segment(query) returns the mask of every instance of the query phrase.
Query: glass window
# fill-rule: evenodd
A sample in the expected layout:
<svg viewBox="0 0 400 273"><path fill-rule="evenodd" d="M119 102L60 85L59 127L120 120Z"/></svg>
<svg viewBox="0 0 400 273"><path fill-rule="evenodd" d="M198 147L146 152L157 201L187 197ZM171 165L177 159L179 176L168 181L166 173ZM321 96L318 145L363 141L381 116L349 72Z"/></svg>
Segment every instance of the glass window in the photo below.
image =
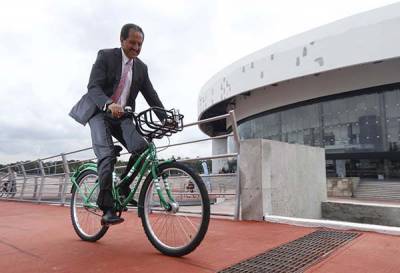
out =
<svg viewBox="0 0 400 273"><path fill-rule="evenodd" d="M280 140L280 131L281 127L280 120L280 114L278 113L271 113L273 114L266 115L255 119L255 138L262 138L276 140Z"/></svg>
<svg viewBox="0 0 400 273"><path fill-rule="evenodd" d="M251 139L252 137L251 125L251 121L246 121L238 126L239 134L241 139Z"/></svg>
<svg viewBox="0 0 400 273"><path fill-rule="evenodd" d="M328 152L335 152L368 151L373 151L382 150L382 128L380 119L379 102L378 94L370 94L352 97L333 100L322 103L322 108L323 130L324 134L323 139L324 145Z"/></svg>
<svg viewBox="0 0 400 273"><path fill-rule="evenodd" d="M313 146L321 146L320 135L320 123L319 104L313 104L311 105L303 106L287 110L282 112L282 136L283 141L290 143L296 143L308 145Z"/></svg>
<svg viewBox="0 0 400 273"><path fill-rule="evenodd" d="M239 131L241 139L258 138L262 138L276 140L281 140L280 127L281 129L280 120L280 113L273 113L271 114L255 118L253 120L247 121L239 125Z"/></svg>
<svg viewBox="0 0 400 273"><path fill-rule="evenodd" d="M400 89L386 91L382 90L377 93L358 95L331 100L298 107L264 115L245 122L238 126L241 139L262 138L307 145L325 147L327 153L339 153L396 151L400 152ZM396 160L363 158L365 159L345 159L345 165L341 162L346 170L346 176L354 176L374 178L381 177L391 179L400 177L400 161ZM327 176L336 176L338 169L338 160L327 160Z"/></svg>
<svg viewBox="0 0 400 273"><path fill-rule="evenodd" d="M400 160L386 160L385 162L387 167L386 167L388 175L387 175L389 179L396 179L398 182L398 180L400 177Z"/></svg>
<svg viewBox="0 0 400 273"><path fill-rule="evenodd" d="M384 99L386 118L386 127L387 135L386 133L387 145L387 149L390 151L400 151L400 89L390 91L384 93Z"/></svg>

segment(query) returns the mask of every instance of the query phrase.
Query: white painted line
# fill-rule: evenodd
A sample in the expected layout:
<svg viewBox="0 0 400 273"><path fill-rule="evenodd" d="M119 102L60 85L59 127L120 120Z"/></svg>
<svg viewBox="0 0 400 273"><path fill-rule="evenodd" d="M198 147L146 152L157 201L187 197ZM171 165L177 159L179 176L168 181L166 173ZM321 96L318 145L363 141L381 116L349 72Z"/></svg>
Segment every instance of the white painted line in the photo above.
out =
<svg viewBox="0 0 400 273"><path fill-rule="evenodd" d="M380 233L400 236L400 227L385 226L369 224L358 223L339 221L316 219L297 218L291 217L277 216L269 215L265 215L264 220L268 222L277 223L287 224L299 226L310 227L320 227L345 230L350 230L367 231Z"/></svg>

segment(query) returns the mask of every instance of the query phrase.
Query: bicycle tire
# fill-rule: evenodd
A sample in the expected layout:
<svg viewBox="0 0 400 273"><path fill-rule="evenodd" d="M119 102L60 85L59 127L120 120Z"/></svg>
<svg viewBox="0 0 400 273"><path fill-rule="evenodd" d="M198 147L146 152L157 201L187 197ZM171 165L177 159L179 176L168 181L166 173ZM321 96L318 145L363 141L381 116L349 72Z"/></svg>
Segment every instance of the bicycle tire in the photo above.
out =
<svg viewBox="0 0 400 273"><path fill-rule="evenodd" d="M153 215L153 211L149 208L151 200L149 196L157 196L152 193L154 184L151 173L147 176L140 193L139 200L138 213L141 218L143 227L146 235L149 240L155 248L165 255L177 257L187 255L196 249L200 244L204 238L208 229L210 214L210 206L208 194L205 186L201 178L189 167L183 163L175 162L160 164L158 168L159 177L168 170L181 171L187 175L196 186L196 191L200 196L200 200L196 201L201 203L201 218L197 233L193 235L193 239L185 245L177 247L168 245L166 241L168 240L168 233L167 238L164 242L156 233L154 229L157 224L151 224L150 213L154 218L161 214L159 218L163 217L170 218L164 215L171 215L171 221L175 221L173 218L179 219L175 222L180 222L178 213L173 214L171 211L162 211L160 205L156 216ZM187 216L181 218L186 220ZM175 230L173 226L171 230ZM188 234L184 234L189 238ZM188 221L193 221L189 219Z"/></svg>
<svg viewBox="0 0 400 273"><path fill-rule="evenodd" d="M78 187L74 187L72 191L70 209L71 220L76 233L82 240L90 242L95 242L103 237L108 230L109 226L104 226L100 225L99 230L95 234L91 235L84 231L79 222L77 214L76 201L79 195L77 188ZM92 170L86 170L78 177L76 181L78 186L81 186L81 183L89 176L93 176L98 177L97 172ZM100 223L101 217L98 218L98 223ZM98 187L97 183L93 186Z"/></svg>

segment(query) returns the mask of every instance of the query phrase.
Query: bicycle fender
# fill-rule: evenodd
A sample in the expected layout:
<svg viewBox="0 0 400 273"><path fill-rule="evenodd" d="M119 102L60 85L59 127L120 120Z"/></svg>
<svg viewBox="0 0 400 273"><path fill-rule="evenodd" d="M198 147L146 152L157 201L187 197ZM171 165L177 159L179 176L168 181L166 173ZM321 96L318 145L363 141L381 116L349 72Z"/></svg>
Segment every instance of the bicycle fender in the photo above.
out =
<svg viewBox="0 0 400 273"><path fill-rule="evenodd" d="M78 167L78 168L73 174L70 179L71 179L72 184L73 184L71 188L71 193L76 186L77 188L77 181L76 181L80 175L84 172L88 170L92 170L97 172L97 164L95 163L90 162L88 163L82 164L82 165Z"/></svg>

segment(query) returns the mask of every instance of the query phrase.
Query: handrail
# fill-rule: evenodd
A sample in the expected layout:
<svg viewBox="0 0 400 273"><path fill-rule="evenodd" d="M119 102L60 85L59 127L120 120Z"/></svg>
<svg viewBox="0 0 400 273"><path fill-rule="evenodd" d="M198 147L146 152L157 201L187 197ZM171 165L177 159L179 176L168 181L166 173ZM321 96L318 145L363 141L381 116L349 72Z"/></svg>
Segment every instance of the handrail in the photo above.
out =
<svg viewBox="0 0 400 273"><path fill-rule="evenodd" d="M200 142L212 140L217 139L221 139L226 138L230 136L233 136L233 134L226 134L224 135L218 136L206 138L193 141L182 142L180 143L173 144L162 146L157 147L157 149L165 148L170 147L183 145L187 144L191 144Z"/></svg>
<svg viewBox="0 0 400 273"><path fill-rule="evenodd" d="M233 153L229 154L222 154L214 156L203 157L199 157L188 159L182 159L176 161L180 162L186 162L202 160L211 159L225 158L232 157L237 157L238 153Z"/></svg>
<svg viewBox="0 0 400 273"><path fill-rule="evenodd" d="M218 120L225 119L231 115L229 114L225 114L223 115L222 115L206 119L200 120L199 121L187 124L184 124L183 128L184 127L188 127L201 124L206 123L207 123Z"/></svg>

